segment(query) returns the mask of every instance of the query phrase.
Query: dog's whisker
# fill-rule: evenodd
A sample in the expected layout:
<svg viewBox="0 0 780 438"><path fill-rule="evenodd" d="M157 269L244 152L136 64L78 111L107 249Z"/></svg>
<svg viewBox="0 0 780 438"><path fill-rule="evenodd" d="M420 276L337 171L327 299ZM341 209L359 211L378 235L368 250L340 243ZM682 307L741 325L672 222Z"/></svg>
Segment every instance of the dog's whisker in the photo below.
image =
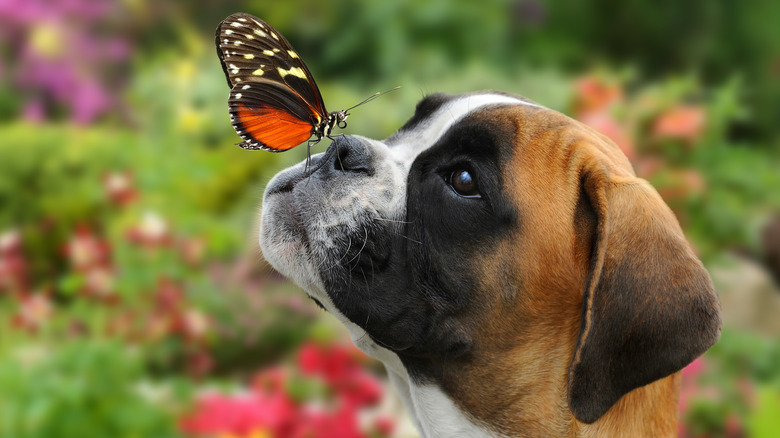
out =
<svg viewBox="0 0 780 438"><path fill-rule="evenodd" d="M422 245L422 242L418 241L407 236L399 233L393 233L393 235L407 240L413 243L415 243L419 245Z"/></svg>
<svg viewBox="0 0 780 438"><path fill-rule="evenodd" d="M405 224L405 225L414 223L412 221L408 221L392 219L379 217L377 217L373 219L379 221L390 222L400 224Z"/></svg>

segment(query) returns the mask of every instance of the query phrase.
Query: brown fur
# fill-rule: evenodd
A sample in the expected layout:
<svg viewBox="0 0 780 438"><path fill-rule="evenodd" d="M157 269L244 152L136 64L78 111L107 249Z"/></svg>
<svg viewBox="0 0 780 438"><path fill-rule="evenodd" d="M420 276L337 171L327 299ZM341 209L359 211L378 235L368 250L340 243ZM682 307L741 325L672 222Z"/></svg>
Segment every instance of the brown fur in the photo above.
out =
<svg viewBox="0 0 780 438"><path fill-rule="evenodd" d="M514 158L505 168L504 179L522 216L522 226L497 249L480 260L482 305L470 316L474 349L465 363L441 364L444 391L476 422L507 436L571 437L675 437L679 391L679 369L716 342L720 327L717 298L707 275L685 241L675 218L652 187L635 176L629 162L611 141L587 127L553 111L526 106L487 110L477 115L488 124L516 125ZM626 335L635 329L663 333L632 351L637 340ZM689 324L673 320L676 313L701 319ZM669 323L676 332L671 334L661 329Z"/></svg>

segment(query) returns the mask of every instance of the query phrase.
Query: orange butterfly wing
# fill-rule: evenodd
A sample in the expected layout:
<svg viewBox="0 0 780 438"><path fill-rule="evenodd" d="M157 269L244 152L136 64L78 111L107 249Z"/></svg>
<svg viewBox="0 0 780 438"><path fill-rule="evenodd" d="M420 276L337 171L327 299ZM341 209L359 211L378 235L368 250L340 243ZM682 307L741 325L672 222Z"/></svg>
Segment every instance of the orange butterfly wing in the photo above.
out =
<svg viewBox="0 0 780 438"><path fill-rule="evenodd" d="M301 120L285 111L270 107L250 108L239 104L232 121L238 133L244 140L242 147L248 149L261 149L276 152L286 151L302 143L312 136L312 124Z"/></svg>

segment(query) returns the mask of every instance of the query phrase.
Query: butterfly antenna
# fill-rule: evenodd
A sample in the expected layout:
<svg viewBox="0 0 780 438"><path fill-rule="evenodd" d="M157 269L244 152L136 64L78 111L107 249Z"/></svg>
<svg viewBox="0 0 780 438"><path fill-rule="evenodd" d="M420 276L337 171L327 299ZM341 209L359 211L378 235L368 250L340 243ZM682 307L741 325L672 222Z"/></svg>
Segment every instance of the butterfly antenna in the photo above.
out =
<svg viewBox="0 0 780 438"><path fill-rule="evenodd" d="M387 90L383 92L377 92L369 97L367 98L363 101L357 104L352 107L345 109L344 112L348 112L350 110L367 103L382 95L383 95L401 88L401 86L398 86L391 89Z"/></svg>

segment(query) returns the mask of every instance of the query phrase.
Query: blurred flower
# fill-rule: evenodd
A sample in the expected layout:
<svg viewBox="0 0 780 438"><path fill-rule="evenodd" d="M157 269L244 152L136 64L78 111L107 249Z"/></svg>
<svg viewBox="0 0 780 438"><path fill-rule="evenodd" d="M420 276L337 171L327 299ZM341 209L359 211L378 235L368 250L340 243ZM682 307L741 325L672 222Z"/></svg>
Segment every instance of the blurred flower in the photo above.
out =
<svg viewBox="0 0 780 438"><path fill-rule="evenodd" d="M110 264L111 247L108 241L99 238L92 230L85 226L79 226L74 235L65 247L65 251L73 268L80 272L85 272L96 267L104 267Z"/></svg>
<svg viewBox="0 0 780 438"><path fill-rule="evenodd" d="M178 122L177 120L178 128L183 132L188 133L197 132L202 129L207 116L203 111L194 108L190 106L183 106L178 113Z"/></svg>
<svg viewBox="0 0 780 438"><path fill-rule="evenodd" d="M138 226L129 228L127 236L130 241L150 248L161 246L166 246L171 243L171 237L169 233L169 227L166 221L158 214L152 211L147 211L143 216L141 222Z"/></svg>
<svg viewBox="0 0 780 438"><path fill-rule="evenodd" d="M385 416L380 416L374 419L374 427L377 433L381 436L390 436L394 432L396 425L395 420L389 417Z"/></svg>
<svg viewBox="0 0 780 438"><path fill-rule="evenodd" d="M7 0L0 3L0 28L3 44L1 53L14 59L11 70L7 76L12 86L22 99L23 116L30 120L37 121L53 114L65 107L71 119L78 123L90 123L99 116L115 109L121 101L121 91L129 69L121 68L129 63L130 45L123 35L125 26L121 26L123 3L106 0Z"/></svg>
<svg viewBox="0 0 780 438"><path fill-rule="evenodd" d="M298 366L305 375L321 377L334 388L338 397L348 404L356 407L369 406L375 404L381 399L382 389L375 378L362 369L363 353L350 345L342 345L323 347L309 341L300 348L298 355Z"/></svg>
<svg viewBox="0 0 780 438"><path fill-rule="evenodd" d="M289 378L289 373L286 369L279 367L269 367L255 374L255 375L252 379L250 386L252 390L260 392L268 392L272 393L285 390Z"/></svg>
<svg viewBox="0 0 780 438"><path fill-rule="evenodd" d="M687 380L691 381L695 379L706 371L706 364L703 357L699 357L685 367L681 372L682 379L685 381Z"/></svg>
<svg viewBox="0 0 780 438"><path fill-rule="evenodd" d="M109 200L115 204L120 206L124 206L136 199L138 194L133 185L133 175L129 172L111 172L104 176L103 180L104 184L104 189Z"/></svg>
<svg viewBox="0 0 780 438"><path fill-rule="evenodd" d="M351 359L351 355L348 347L338 346L328 348L320 346L313 342L307 342L300 349L298 353L298 366L305 375L320 375L330 383L337 383L347 378L353 373L359 370L358 364Z"/></svg>
<svg viewBox="0 0 780 438"><path fill-rule="evenodd" d="M12 229L0 233L0 291L6 290L16 294L24 294L29 285L28 278L28 265L23 252L21 234L18 229Z"/></svg>
<svg viewBox="0 0 780 438"><path fill-rule="evenodd" d="M37 332L46 322L53 313L53 306L47 295L42 292L19 298L19 306L17 311L12 318L12 325L17 328L32 332Z"/></svg>
<svg viewBox="0 0 780 438"><path fill-rule="evenodd" d="M38 99L32 99L26 103L22 111L22 118L27 121L33 123L39 123L45 120L45 107L42 101Z"/></svg>
<svg viewBox="0 0 780 438"><path fill-rule="evenodd" d="M191 267L197 267L201 265L204 259L206 252L206 240L203 238L185 238L180 240L178 245L181 256L185 263L186 263Z"/></svg>
<svg viewBox="0 0 780 438"><path fill-rule="evenodd" d="M682 413L687 412L691 398L698 392L698 378L706 369L706 365L703 358L699 357L687 366L681 371L681 386L679 406L679 411Z"/></svg>
<svg viewBox="0 0 780 438"><path fill-rule="evenodd" d="M615 105L621 103L624 98L621 86L617 82L610 83L592 76L587 76L575 81L574 115L580 121L590 126L608 137L617 144L630 161L634 161L636 157L635 144L629 129L623 124L619 123L612 114Z"/></svg>
<svg viewBox="0 0 780 438"><path fill-rule="evenodd" d="M29 30L29 49L47 59L62 58L65 47L64 43L67 36L61 27L61 23L41 23L32 25Z"/></svg>
<svg viewBox="0 0 780 438"><path fill-rule="evenodd" d="M212 435L241 438L250 437L260 432L274 438L366 438L370 435L361 430L361 420L368 419L362 409L377 402L382 394L382 386L359 366L364 360L364 356L355 354L354 349L339 345L320 346L309 343L303 346L297 362L304 374L323 378L328 390L323 394L299 375L283 368L275 367L262 370L252 379L249 392L231 395L217 394L206 394L198 400L193 411L181 421L181 429L188 434ZM373 423L364 423L373 437L385 437L392 433L395 424L390 418L373 417ZM298 394L307 389L326 399L314 399L310 393L302 403L299 396L291 397L289 390Z"/></svg>
<svg viewBox="0 0 780 438"><path fill-rule="evenodd" d="M185 433L197 435L219 435L236 436L242 438L261 433L269 433L273 438L291 436L290 432L296 425L297 416L291 399L281 392L273 393L262 393L253 392L249 393L230 396L216 393L204 394L198 401L193 414L182 419L179 426Z"/></svg>
<svg viewBox="0 0 780 438"><path fill-rule="evenodd" d="M621 87L616 83L610 83L592 76L586 76L575 81L575 112L579 114L588 113L596 111L604 111L608 109L615 103L623 99L623 92Z"/></svg>
<svg viewBox="0 0 780 438"><path fill-rule="evenodd" d="M103 299L107 299L111 300L116 298L115 292L116 276L111 268L103 266L99 266L93 268L86 272L86 281L84 287L85 291L88 295Z"/></svg>
<svg viewBox="0 0 780 438"><path fill-rule="evenodd" d="M184 304L184 292L183 287L179 283L172 280L168 277L160 277L158 280L157 288L154 293L155 310L161 313L166 314L179 313Z"/></svg>
<svg viewBox="0 0 780 438"><path fill-rule="evenodd" d="M698 106L684 105L678 105L659 115L655 121L652 130L653 134L659 138L667 138L683 140L690 145L695 144L699 139L703 133L706 117L704 109Z"/></svg>
<svg viewBox="0 0 780 438"><path fill-rule="evenodd" d="M196 351L189 353L185 359L186 361L186 371L189 376L194 379L199 379L204 377L212 371L214 366L214 361L209 351L204 348L198 348Z"/></svg>
<svg viewBox="0 0 780 438"><path fill-rule="evenodd" d="M727 437L739 437L744 436L744 427L740 418L736 415L732 413L726 417L725 422L725 431Z"/></svg>

